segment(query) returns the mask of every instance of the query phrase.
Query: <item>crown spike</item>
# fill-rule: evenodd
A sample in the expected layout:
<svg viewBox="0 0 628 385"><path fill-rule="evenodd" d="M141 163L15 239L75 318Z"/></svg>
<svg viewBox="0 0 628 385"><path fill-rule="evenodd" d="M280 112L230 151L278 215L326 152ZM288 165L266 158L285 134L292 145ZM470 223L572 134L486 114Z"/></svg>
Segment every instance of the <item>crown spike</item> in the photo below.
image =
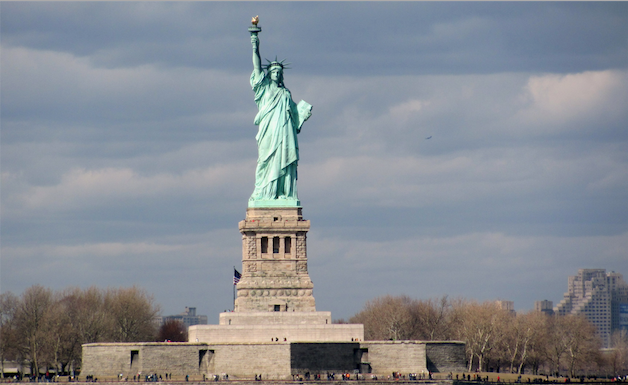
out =
<svg viewBox="0 0 628 385"><path fill-rule="evenodd" d="M265 58L265 59L268 64L261 65L263 69L268 70L272 67L279 67L283 70L284 69L291 69L288 67L291 63L285 61L288 59L284 59L280 61L278 59L276 55L274 62L273 60L271 63L271 61Z"/></svg>

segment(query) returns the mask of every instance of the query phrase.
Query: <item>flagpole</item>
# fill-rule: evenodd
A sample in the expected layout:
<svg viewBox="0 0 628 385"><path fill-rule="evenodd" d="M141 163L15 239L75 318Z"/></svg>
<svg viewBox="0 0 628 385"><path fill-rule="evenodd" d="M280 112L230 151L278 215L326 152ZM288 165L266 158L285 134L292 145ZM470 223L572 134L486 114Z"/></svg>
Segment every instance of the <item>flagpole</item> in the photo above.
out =
<svg viewBox="0 0 628 385"><path fill-rule="evenodd" d="M241 273L236 270L234 265L233 270L234 275L233 278L233 311L235 311L236 289L237 282L238 284L239 282L241 277Z"/></svg>
<svg viewBox="0 0 628 385"><path fill-rule="evenodd" d="M235 309L235 291L236 283L234 280L233 285L233 312ZM235 266L233 266L234 272L236 271Z"/></svg>

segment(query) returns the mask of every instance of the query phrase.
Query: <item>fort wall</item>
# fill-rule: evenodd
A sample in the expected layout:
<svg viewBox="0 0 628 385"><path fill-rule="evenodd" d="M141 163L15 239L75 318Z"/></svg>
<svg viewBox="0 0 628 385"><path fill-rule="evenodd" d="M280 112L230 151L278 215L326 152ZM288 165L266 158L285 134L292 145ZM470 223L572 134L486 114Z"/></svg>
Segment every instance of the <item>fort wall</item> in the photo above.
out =
<svg viewBox="0 0 628 385"><path fill-rule="evenodd" d="M136 374L167 373L177 376L192 376L205 375L208 379L215 375L229 374L231 379L251 379L260 374L266 379L292 379L293 374L353 373L357 370L364 374L370 373L385 377L393 372L408 373L463 371L465 367L464 343L458 342L390 341L344 342L272 342L266 343L223 343L107 343L83 345L83 362L82 375L93 375L97 377L116 376L121 373L126 377L132 378Z"/></svg>

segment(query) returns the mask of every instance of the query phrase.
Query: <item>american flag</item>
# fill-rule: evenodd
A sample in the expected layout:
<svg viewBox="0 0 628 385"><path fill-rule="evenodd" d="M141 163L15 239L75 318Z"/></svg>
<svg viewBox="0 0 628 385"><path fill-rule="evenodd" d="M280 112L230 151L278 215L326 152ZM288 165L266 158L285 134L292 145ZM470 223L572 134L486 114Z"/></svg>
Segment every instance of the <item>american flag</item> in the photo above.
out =
<svg viewBox="0 0 628 385"><path fill-rule="evenodd" d="M239 282L241 277L241 273L239 273L234 267L234 271L233 284L235 285Z"/></svg>

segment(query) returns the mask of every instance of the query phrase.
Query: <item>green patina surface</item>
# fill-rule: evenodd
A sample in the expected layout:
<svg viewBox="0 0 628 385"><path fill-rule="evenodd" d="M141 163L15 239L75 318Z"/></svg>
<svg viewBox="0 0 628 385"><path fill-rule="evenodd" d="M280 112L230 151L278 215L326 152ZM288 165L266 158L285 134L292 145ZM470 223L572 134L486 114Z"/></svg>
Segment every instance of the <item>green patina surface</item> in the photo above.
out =
<svg viewBox="0 0 628 385"><path fill-rule="evenodd" d="M248 207L254 208L269 207L301 207L301 202L296 199L274 199L270 200L249 200Z"/></svg>
<svg viewBox="0 0 628 385"><path fill-rule="evenodd" d="M256 138L258 146L258 157L255 175L255 187L249 201L248 207L300 207L297 190L297 168L299 157L299 149L297 135L300 131L303 124L311 115L312 106L304 101L297 104L293 101L290 91L284 86L283 79L284 62L275 60L263 66L260 57L258 31L249 30L253 49L253 71L250 78L250 83L255 95L255 102L258 108L258 112L253 123L259 126Z"/></svg>

